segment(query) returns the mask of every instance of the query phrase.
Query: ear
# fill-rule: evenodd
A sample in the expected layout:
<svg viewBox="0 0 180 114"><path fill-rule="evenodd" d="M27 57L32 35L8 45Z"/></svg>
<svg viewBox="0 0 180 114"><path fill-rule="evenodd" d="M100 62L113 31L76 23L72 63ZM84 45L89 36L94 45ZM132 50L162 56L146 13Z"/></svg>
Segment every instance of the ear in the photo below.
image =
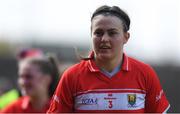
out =
<svg viewBox="0 0 180 114"><path fill-rule="evenodd" d="M130 37L130 33L129 32L125 32L124 35L124 43L125 45L128 41Z"/></svg>

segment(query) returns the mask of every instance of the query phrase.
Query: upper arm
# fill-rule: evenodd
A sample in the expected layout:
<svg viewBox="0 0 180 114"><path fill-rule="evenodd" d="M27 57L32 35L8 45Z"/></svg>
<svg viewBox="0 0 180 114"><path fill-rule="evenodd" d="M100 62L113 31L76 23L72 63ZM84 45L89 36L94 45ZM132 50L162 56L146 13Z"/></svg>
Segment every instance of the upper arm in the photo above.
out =
<svg viewBox="0 0 180 114"><path fill-rule="evenodd" d="M49 110L48 111L49 113L56 112L73 112L73 97L71 88L72 82L70 82L69 78L68 80L68 75L70 75L66 72L65 72L62 77L61 80L60 80L55 92L51 101Z"/></svg>
<svg viewBox="0 0 180 114"><path fill-rule="evenodd" d="M151 67L148 71L147 76L147 84L146 82L147 91L145 104L145 108L146 112L152 112L161 113L163 112L168 108L169 104L168 100L167 100L164 92L162 88L159 80L158 77L152 68Z"/></svg>

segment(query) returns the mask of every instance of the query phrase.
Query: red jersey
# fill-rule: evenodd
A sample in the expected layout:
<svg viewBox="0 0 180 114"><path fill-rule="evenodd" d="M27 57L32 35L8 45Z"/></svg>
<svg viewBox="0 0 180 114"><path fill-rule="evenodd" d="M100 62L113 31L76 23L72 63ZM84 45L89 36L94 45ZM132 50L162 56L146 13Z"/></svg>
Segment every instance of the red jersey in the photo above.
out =
<svg viewBox="0 0 180 114"><path fill-rule="evenodd" d="M167 110L169 106L169 104L162 89L158 78L156 74L152 68L148 65L129 57L128 58L124 53L123 58L123 62L120 71L110 78L104 75L96 65L93 59L91 60L83 60L78 64L71 67L65 71L59 83L55 93L52 99L50 107L48 111L49 112L87 112L91 113L96 112L126 112L124 113L133 112L163 112Z"/></svg>
<svg viewBox="0 0 180 114"><path fill-rule="evenodd" d="M16 101L12 103L0 111L2 113L41 113L46 112L49 106L49 103L47 103L47 105L41 110L37 110L33 108L30 102L30 101L29 97L25 96L26 97L22 97L20 98Z"/></svg>

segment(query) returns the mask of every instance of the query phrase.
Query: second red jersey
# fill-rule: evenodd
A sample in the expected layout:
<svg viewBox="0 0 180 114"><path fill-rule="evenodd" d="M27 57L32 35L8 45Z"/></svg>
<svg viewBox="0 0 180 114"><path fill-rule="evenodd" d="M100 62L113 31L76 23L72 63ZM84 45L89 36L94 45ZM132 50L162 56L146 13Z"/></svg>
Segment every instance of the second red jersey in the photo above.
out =
<svg viewBox="0 0 180 114"><path fill-rule="evenodd" d="M23 96L25 97L22 97L17 100L13 102L9 105L0 111L2 113L45 113L47 110L49 106L49 102L40 110L38 110L34 108L33 107L31 104L30 100L28 96Z"/></svg>

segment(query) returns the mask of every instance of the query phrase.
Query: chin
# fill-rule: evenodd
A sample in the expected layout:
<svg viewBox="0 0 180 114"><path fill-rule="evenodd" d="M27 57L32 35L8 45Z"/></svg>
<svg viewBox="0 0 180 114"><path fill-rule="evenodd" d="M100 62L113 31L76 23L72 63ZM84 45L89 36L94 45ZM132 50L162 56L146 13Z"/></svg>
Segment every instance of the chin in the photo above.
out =
<svg viewBox="0 0 180 114"><path fill-rule="evenodd" d="M99 54L98 57L100 60L108 60L112 58L113 57L109 54Z"/></svg>

